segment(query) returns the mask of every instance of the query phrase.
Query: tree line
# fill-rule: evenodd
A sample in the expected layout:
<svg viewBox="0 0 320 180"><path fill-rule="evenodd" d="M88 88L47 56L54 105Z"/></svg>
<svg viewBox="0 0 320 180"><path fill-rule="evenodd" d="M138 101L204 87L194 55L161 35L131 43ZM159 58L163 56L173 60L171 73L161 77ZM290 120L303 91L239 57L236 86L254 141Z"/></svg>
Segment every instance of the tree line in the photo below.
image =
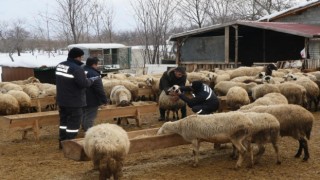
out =
<svg viewBox="0 0 320 180"><path fill-rule="evenodd" d="M145 45L145 50L144 55L147 63L159 63L161 53L167 54L159 49L165 49L167 44L166 40L172 34L216 24L224 23L236 20L256 20L266 15L292 7L298 1L288 0L138 0L130 1L136 26L133 30L116 31L114 27L118 24L115 20L116 12L110 1L104 0L55 0L54 13L45 12L41 12L35 20L35 25L30 25L20 19L10 22L0 21L0 52L6 52L11 56L15 51L19 55L24 50L28 50L32 52L36 50L44 50L50 52L61 48L65 48L68 44L83 43L121 43L129 46L134 45Z"/></svg>

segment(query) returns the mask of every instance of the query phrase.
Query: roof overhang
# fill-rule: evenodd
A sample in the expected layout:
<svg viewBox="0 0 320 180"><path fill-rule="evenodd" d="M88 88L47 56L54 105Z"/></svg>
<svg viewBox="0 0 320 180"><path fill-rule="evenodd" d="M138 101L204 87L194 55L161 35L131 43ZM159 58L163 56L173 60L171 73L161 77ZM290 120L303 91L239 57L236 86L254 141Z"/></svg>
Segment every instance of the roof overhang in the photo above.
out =
<svg viewBox="0 0 320 180"><path fill-rule="evenodd" d="M170 36L168 40L171 41L177 41L177 39L190 37L209 32L214 31L216 31L229 26L235 26L237 25L251 27L261 29L269 30L283 33L310 38L319 38L320 36L320 27L318 26L302 24L298 23L268 22L246 21L237 21L233 22L210 26L185 32L176 34Z"/></svg>

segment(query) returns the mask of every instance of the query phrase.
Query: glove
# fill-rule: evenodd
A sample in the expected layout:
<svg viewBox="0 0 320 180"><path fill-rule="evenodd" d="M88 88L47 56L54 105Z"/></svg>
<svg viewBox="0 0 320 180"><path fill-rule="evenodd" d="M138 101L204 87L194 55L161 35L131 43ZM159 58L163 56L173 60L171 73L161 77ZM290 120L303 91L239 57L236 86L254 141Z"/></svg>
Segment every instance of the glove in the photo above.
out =
<svg viewBox="0 0 320 180"><path fill-rule="evenodd" d="M100 79L100 76L97 76L93 77L87 78L94 82L95 80Z"/></svg>

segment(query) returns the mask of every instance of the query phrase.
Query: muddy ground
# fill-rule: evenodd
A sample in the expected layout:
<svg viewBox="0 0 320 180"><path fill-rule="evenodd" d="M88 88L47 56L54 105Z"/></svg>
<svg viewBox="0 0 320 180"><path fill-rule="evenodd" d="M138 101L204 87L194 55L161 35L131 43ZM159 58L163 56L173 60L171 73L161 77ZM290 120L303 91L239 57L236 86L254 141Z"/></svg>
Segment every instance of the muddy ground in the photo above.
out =
<svg viewBox="0 0 320 180"><path fill-rule="evenodd" d="M250 163L248 156L241 169L235 171L233 168L236 162L229 157L231 150L230 145L220 150L214 150L211 143L202 143L199 167L195 168L191 167L192 157L191 145L186 145L135 154L130 154L125 161L123 173L123 179L144 179L148 180L153 179L239 179L320 179L320 124L319 120L320 116L320 112L314 113L315 119L311 139L309 142L310 155L311 157L308 162L302 162L302 158L294 158L298 146L298 142L290 138L281 138L279 145L282 161L282 165L277 165L275 155L271 146L267 144L266 152L259 163L252 169L245 166ZM46 179L63 180L67 179L74 180L85 180L98 179L99 173L92 170L92 165L90 161L80 162L75 161L64 158L62 151L58 149L58 126L44 127L41 131L41 137L39 143L35 142L31 131L25 140L21 140L21 131L11 132L0 130L0 179L6 180L27 179ZM143 115L143 123L141 128L135 127L135 120L130 120L130 125L123 125L124 129L130 131L161 126L162 122L157 121L158 113ZM83 132L78 135L83 137ZM109 120L106 122L113 122L113 120Z"/></svg>

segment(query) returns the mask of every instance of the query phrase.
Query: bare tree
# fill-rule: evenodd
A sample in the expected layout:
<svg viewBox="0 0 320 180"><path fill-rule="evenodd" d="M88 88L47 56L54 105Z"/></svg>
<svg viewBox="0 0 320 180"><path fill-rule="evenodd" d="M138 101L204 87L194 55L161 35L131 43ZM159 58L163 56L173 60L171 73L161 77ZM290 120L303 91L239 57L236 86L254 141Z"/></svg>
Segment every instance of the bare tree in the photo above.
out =
<svg viewBox="0 0 320 180"><path fill-rule="evenodd" d="M209 5L211 2L211 0L183 0L179 2L178 10L181 16L181 18L190 22L191 26L193 26L193 24L196 24L198 28L201 28L205 24L209 17L209 13L208 15L209 9Z"/></svg>
<svg viewBox="0 0 320 180"><path fill-rule="evenodd" d="M87 16L86 15L86 11L88 7L89 0L55 0L58 4L58 9L55 20L61 24L61 33L67 36L68 37L67 33L68 34L70 33L73 43L78 43L83 33Z"/></svg>
<svg viewBox="0 0 320 180"><path fill-rule="evenodd" d="M132 5L135 12L137 23L138 28L136 29L144 36L143 42L145 45L145 53L146 57L145 62L153 64L160 62L160 45L166 45L165 40L169 31L169 29L173 27L174 14L178 4L177 1L167 0L138 0Z"/></svg>
<svg viewBox="0 0 320 180"><path fill-rule="evenodd" d="M234 7L235 6L239 6L238 3L243 2L240 0L211 0L211 2L209 5L208 13L212 24L224 23L232 21L236 19L233 13Z"/></svg>

